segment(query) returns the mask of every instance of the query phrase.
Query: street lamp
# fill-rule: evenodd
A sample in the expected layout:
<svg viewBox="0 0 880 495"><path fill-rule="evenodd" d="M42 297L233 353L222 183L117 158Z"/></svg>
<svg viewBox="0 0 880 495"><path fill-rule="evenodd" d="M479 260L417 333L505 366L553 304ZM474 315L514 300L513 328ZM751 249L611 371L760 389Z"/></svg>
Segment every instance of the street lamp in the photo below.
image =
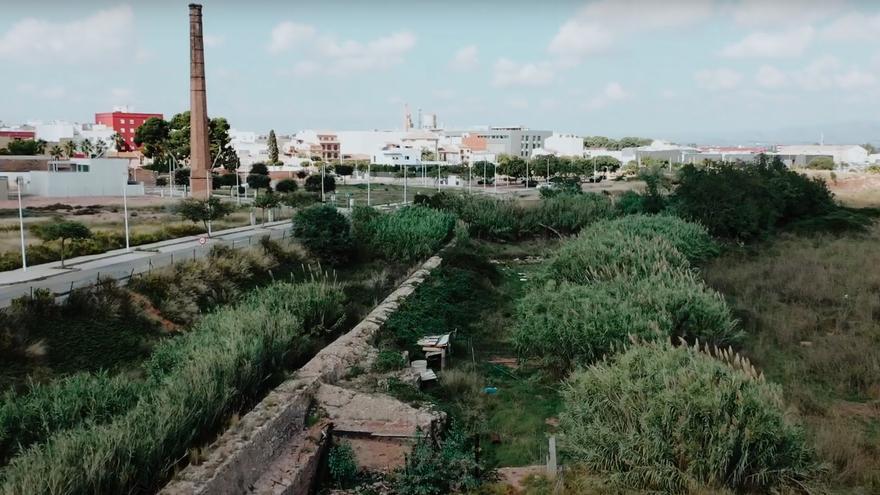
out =
<svg viewBox="0 0 880 495"><path fill-rule="evenodd" d="M19 216L20 226L21 251L22 261L22 267L23 271L27 271L26 251L25 244L23 220L23 210L22 205L21 192L24 182L24 177L20 176L16 178L18 197Z"/></svg>
<svg viewBox="0 0 880 495"><path fill-rule="evenodd" d="M371 162L368 162L367 167L367 206L371 206L371 186L370 188L371 182Z"/></svg>
<svg viewBox="0 0 880 495"><path fill-rule="evenodd" d="M130 252L130 238L128 214L127 205L127 194L128 176L127 172L123 184L123 190L124 216L124 221L126 244L126 252Z"/></svg>
<svg viewBox="0 0 880 495"><path fill-rule="evenodd" d="M321 175L321 197L322 205L325 201L325 165L323 161L322 160Z"/></svg>
<svg viewBox="0 0 880 495"><path fill-rule="evenodd" d="M406 205L407 199L407 173L408 165L403 163L404 177L403 199L403 204Z"/></svg>

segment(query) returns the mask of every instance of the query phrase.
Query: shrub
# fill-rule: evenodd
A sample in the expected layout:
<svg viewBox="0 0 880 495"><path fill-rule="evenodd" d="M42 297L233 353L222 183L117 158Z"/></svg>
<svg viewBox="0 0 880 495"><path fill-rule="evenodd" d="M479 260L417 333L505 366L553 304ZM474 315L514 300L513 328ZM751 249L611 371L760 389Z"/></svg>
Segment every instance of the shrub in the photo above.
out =
<svg viewBox="0 0 880 495"><path fill-rule="evenodd" d="M595 471L606 473L613 483L625 487L675 493L684 493L701 486L761 492L786 486L800 488L811 472L811 454L801 429L787 420L779 388L767 382L744 360L728 355L731 366L687 346L676 348L667 343L636 345L626 352L572 374L563 391L564 409L560 416L560 447L564 456Z"/></svg>
<svg viewBox="0 0 880 495"><path fill-rule="evenodd" d="M292 179L283 179L278 182L275 187L276 192L281 193L287 193L294 192L298 190L298 185L296 181Z"/></svg>
<svg viewBox="0 0 880 495"><path fill-rule="evenodd" d="M520 237L522 228L522 210L513 200L499 200L484 196L462 195L454 196L448 195L437 200L443 207L451 210L462 220L468 224L471 235L475 237L502 240L514 240Z"/></svg>
<svg viewBox="0 0 880 495"><path fill-rule="evenodd" d="M358 469L354 452L350 444L346 442L342 442L332 446L329 452L327 464L329 473L331 478L336 485L344 487L349 485L355 481L358 473Z"/></svg>
<svg viewBox="0 0 880 495"><path fill-rule="evenodd" d="M615 206L619 213L626 215L645 213L644 197L635 191L629 190L620 195L615 202Z"/></svg>
<svg viewBox="0 0 880 495"><path fill-rule="evenodd" d="M407 459L404 467L395 473L394 492L400 495L439 495L466 492L478 488L483 478L489 473L482 464L477 460L473 443L461 429L453 427L447 434L445 439L436 444L428 435L420 437Z"/></svg>
<svg viewBox="0 0 880 495"><path fill-rule="evenodd" d="M826 214L836 208L832 195L820 177L811 179L788 169L779 162L767 163L766 159L747 167L739 167L732 165L715 165L700 169L689 165L682 168L678 186L672 198L674 210L683 217L696 221L705 226L712 235L728 239L747 241L761 238L774 229L779 228L799 219Z"/></svg>
<svg viewBox="0 0 880 495"><path fill-rule="evenodd" d="M271 179L268 175L254 174L249 174L246 178L246 182L251 189L270 189Z"/></svg>
<svg viewBox="0 0 880 495"><path fill-rule="evenodd" d="M407 361L401 352L393 350L381 350L378 354L375 362L373 366L374 371L381 372L387 372L402 369L408 365Z"/></svg>
<svg viewBox="0 0 880 495"><path fill-rule="evenodd" d="M833 158L829 157L821 156L823 157L816 157L810 160L806 168L813 170L835 170L836 168Z"/></svg>
<svg viewBox="0 0 880 495"><path fill-rule="evenodd" d="M386 259L413 261L433 255L450 237L456 220L452 214L423 207L406 207L389 214L370 214L359 208L357 214L353 216L355 236L358 241L366 244L371 251Z"/></svg>
<svg viewBox="0 0 880 495"><path fill-rule="evenodd" d="M332 264L344 264L352 257L354 246L348 219L337 211L335 207L327 205L316 205L297 212L293 220L293 234L313 256Z"/></svg>
<svg viewBox="0 0 880 495"><path fill-rule="evenodd" d="M614 209L610 198L600 194L591 193L587 194L562 194L546 198L541 201L537 208L525 209L525 217L523 221L531 232L536 233L550 229L561 234L570 234L577 233L583 228L598 220L612 216Z"/></svg>
<svg viewBox="0 0 880 495"><path fill-rule="evenodd" d="M597 233L608 230L615 230L631 236L639 236L651 239L659 237L667 241L691 262L701 262L716 256L720 253L719 247L709 234L705 228L698 224L686 221L680 218L668 215L629 215L617 219L604 221L595 224L591 229L590 233Z"/></svg>
<svg viewBox="0 0 880 495"><path fill-rule="evenodd" d="M315 192L321 192L322 190L321 183L322 185L322 179L320 174L315 174L307 177L305 181L304 187L306 191ZM325 174L323 182L324 186L324 192L331 192L336 190L336 184L335 177Z"/></svg>
<svg viewBox="0 0 880 495"><path fill-rule="evenodd" d="M645 277L666 272L680 270L689 266L687 259L665 239L638 237L631 236L617 230L604 231L597 229L591 229L582 233L575 239L564 244L548 261L543 270L543 276L556 281L566 281L582 284L612 280L619 277Z"/></svg>
<svg viewBox="0 0 880 495"><path fill-rule="evenodd" d="M129 410L104 423L96 424L91 422L54 434L44 443L34 446L15 457L5 469L0 493L126 493L137 490L151 491L159 486L193 442L204 438L222 424L228 416L261 392L288 360L302 352L313 332L310 323L338 320L342 313L340 291L334 286L322 283L292 284L279 283L257 291L236 306L223 308L201 320L190 333L163 342L145 365L149 388Z"/></svg>
<svg viewBox="0 0 880 495"><path fill-rule="evenodd" d="M642 279L631 278L580 286L566 283L558 284L551 282L530 290L518 303L512 337L514 345L522 357L538 357L546 365L558 371L571 370L575 365L591 363L626 343L630 335L649 340L656 339L678 341L679 336L691 342L697 340L719 345L735 344L741 338L729 309L722 297L704 285L688 271Z"/></svg>
<svg viewBox="0 0 880 495"><path fill-rule="evenodd" d="M295 192L287 193L281 196L281 203L291 207L298 207L311 205L320 201L320 196L312 193L297 191Z"/></svg>

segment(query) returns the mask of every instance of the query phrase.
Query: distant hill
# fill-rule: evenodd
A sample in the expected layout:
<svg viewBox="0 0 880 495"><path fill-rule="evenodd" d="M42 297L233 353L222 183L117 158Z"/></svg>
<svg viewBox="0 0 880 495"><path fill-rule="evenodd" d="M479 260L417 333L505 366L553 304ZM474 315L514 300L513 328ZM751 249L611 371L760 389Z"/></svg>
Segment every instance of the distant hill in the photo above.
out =
<svg viewBox="0 0 880 495"><path fill-rule="evenodd" d="M724 145L771 144L817 144L824 133L824 144L854 144L871 143L880 146L880 121L874 122L858 122L788 127L771 130L744 130L727 132L701 131L658 133L649 134L657 138L680 143L715 144Z"/></svg>

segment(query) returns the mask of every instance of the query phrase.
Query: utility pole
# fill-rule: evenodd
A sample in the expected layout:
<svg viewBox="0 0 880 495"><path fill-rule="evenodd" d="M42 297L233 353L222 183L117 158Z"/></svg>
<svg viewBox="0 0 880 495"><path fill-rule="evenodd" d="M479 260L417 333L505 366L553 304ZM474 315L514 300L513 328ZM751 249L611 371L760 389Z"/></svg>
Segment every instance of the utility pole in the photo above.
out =
<svg viewBox="0 0 880 495"><path fill-rule="evenodd" d="M27 271L26 251L24 234L22 201L21 192L24 182L24 177L19 176L16 179L18 195L19 218L20 224L21 253L22 259L22 267L23 271Z"/></svg>
<svg viewBox="0 0 880 495"><path fill-rule="evenodd" d="M321 175L321 200L322 204L325 203L325 184L324 186L325 178L325 164L322 160Z"/></svg>
<svg viewBox="0 0 880 495"><path fill-rule="evenodd" d="M371 172L370 174L371 167L371 162L368 162L367 167L367 206L371 206L371 190L370 186L371 182Z"/></svg>
<svg viewBox="0 0 880 495"><path fill-rule="evenodd" d="M126 176L123 185L123 189L124 215L124 223L126 243L126 252L130 251L130 240L129 223L129 219L127 207L127 192L128 176L126 172Z"/></svg>
<svg viewBox="0 0 880 495"><path fill-rule="evenodd" d="M403 199L403 204L406 205L407 199L407 173L408 165L404 164L403 166L404 170L404 178Z"/></svg>

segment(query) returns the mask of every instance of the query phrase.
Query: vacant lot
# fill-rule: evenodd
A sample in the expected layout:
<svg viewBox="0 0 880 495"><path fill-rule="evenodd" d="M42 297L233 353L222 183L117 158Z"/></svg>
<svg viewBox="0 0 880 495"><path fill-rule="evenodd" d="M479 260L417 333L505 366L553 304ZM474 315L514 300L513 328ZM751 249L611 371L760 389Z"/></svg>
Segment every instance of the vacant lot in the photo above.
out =
<svg viewBox="0 0 880 495"><path fill-rule="evenodd" d="M830 466L830 482L844 493L876 493L880 486L880 249L880 226L875 226L868 234L838 237L829 236L803 237L786 236L767 244L754 247L750 253L731 253L716 260L705 269L706 280L728 298L747 334L745 352L770 379L782 385L786 399L804 418L818 453Z"/></svg>

